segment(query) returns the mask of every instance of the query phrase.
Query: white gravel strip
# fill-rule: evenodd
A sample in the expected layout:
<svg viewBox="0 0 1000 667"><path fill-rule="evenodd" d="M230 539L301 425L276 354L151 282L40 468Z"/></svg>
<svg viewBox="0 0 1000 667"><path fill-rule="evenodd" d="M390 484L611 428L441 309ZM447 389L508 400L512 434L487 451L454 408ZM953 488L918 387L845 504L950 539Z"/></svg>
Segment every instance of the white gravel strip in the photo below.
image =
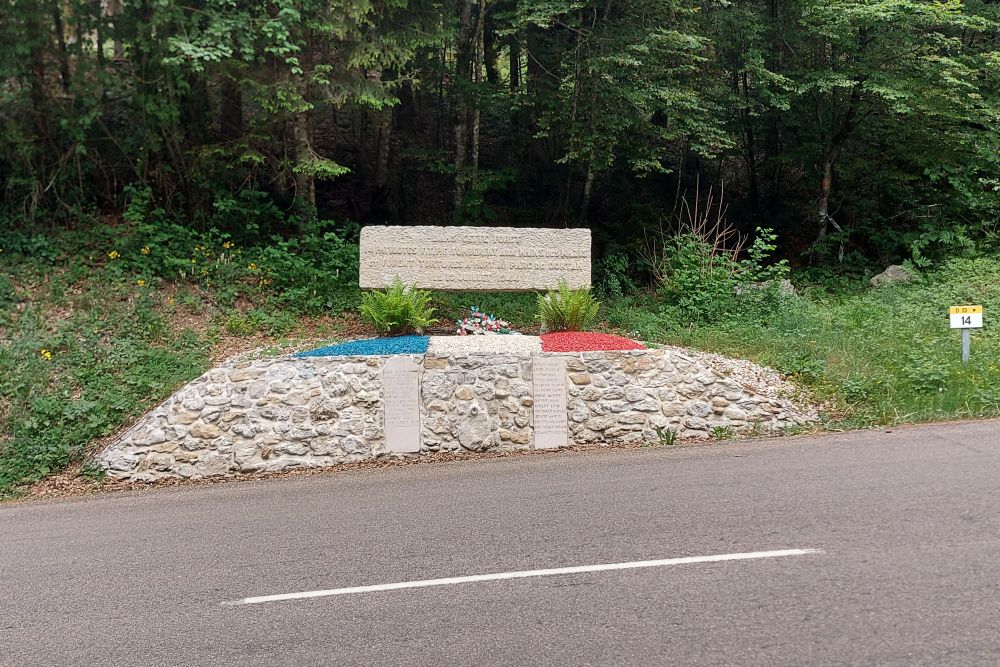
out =
<svg viewBox="0 0 1000 667"><path fill-rule="evenodd" d="M434 356L443 356L469 354L508 354L522 356L528 356L539 354L542 350L541 340L538 336L518 335L469 335L465 336L431 336L427 354Z"/></svg>

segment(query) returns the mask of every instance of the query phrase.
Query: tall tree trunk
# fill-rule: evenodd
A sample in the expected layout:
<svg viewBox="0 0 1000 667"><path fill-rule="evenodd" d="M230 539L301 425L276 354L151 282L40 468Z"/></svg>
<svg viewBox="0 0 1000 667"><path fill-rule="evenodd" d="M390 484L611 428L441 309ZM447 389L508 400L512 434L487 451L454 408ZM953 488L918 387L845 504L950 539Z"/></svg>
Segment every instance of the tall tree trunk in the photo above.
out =
<svg viewBox="0 0 1000 667"><path fill-rule="evenodd" d="M475 187L478 182L478 176L480 152L481 120L481 111L478 96L479 88L482 81L485 56L485 36L486 0L479 0L477 18L473 39L474 47L473 52L471 80L476 87L475 96L473 100L471 118L472 135L471 140L471 173L468 181Z"/></svg>
<svg viewBox="0 0 1000 667"><path fill-rule="evenodd" d="M244 121L242 92L239 83L230 76L223 76L220 85L220 100L218 126L221 137L227 141L234 141L243 137L244 131Z"/></svg>
<svg viewBox="0 0 1000 667"><path fill-rule="evenodd" d="M47 106L45 56L40 37L43 33L36 16L32 15L28 24L28 34L32 40L29 52L29 68L28 73L30 98L34 129L34 151L25 161L28 165L27 171L33 174L31 199L28 203L28 216L33 216L43 197L44 185L48 178L49 132L49 111Z"/></svg>
<svg viewBox="0 0 1000 667"><path fill-rule="evenodd" d="M393 113L391 108L384 108L378 112L377 129L377 145L375 179L376 188L384 192L388 184L390 171L390 151L392 135L392 119Z"/></svg>
<svg viewBox="0 0 1000 667"><path fill-rule="evenodd" d="M822 226L821 239L829 224L833 219L829 212L829 207L832 188L832 184L833 166L840 152L839 146L830 146L825 153L822 164L822 174L820 195L817 205L817 216L818 220Z"/></svg>
<svg viewBox="0 0 1000 667"><path fill-rule="evenodd" d="M318 156L314 150L310 101L313 97L308 77L301 75L292 75L295 82L296 91L307 109L295 112L293 120L293 136L297 169L295 173L296 198L309 215L314 214L316 209L316 196L315 175L313 166ZM313 34L311 29L305 28L304 36L305 45L302 50L300 60L302 69L306 72L311 72L313 60Z"/></svg>
<svg viewBox="0 0 1000 667"><path fill-rule="evenodd" d="M585 181L583 191L583 195L580 213L580 221L585 224L588 219L590 205L592 196L592 192L595 179L595 174L593 168L592 163L588 163Z"/></svg>
<svg viewBox="0 0 1000 667"><path fill-rule="evenodd" d="M447 54L448 50L447 39L440 49L439 73L437 85L436 126L436 136L438 145L443 145L445 141L443 129L444 123L443 119L445 107L445 80L447 65Z"/></svg>
<svg viewBox="0 0 1000 667"><path fill-rule="evenodd" d="M455 91L456 95L454 133L454 162L455 176L453 194L454 211L457 215L461 210L465 192L466 178L465 169L468 147L469 106L466 100L468 91L462 89L471 78L472 46L472 0L459 0L459 29L456 42L456 67Z"/></svg>
<svg viewBox="0 0 1000 667"><path fill-rule="evenodd" d="M497 37L492 18L492 12L485 12L485 3L481 6L481 10L486 14L486 19L483 37L483 45L484 65L486 76L486 80L493 85L498 85L500 82L499 63L499 57L497 49Z"/></svg>
<svg viewBox="0 0 1000 667"><path fill-rule="evenodd" d="M759 207L759 186L757 170L757 155L753 122L750 105L749 80L748 74L744 69L741 80L744 100L744 104L741 113L744 129L744 136L748 173L748 181L751 212L756 213Z"/></svg>
<svg viewBox="0 0 1000 667"><path fill-rule="evenodd" d="M515 34L510 36L508 44L509 46L509 60L510 78L509 85L511 93L516 93L519 89L521 85L521 45L518 35Z"/></svg>
<svg viewBox="0 0 1000 667"><path fill-rule="evenodd" d="M105 66L104 48L105 38L105 25L102 0L91 0L91 9L93 16L95 29L96 61L99 72L103 73Z"/></svg>
<svg viewBox="0 0 1000 667"><path fill-rule="evenodd" d="M122 59L124 56L124 49L120 31L114 18L122 13L123 9L123 0L102 0L103 16L112 18L112 24L114 27L112 31L113 37L113 50L115 59Z"/></svg>
<svg viewBox="0 0 1000 667"><path fill-rule="evenodd" d="M308 206L310 211L315 210L316 197L315 186L315 179L311 167L314 158L310 134L310 124L307 112L299 112L294 115L292 122L293 139L296 167L294 172L295 190L295 198L300 204Z"/></svg>
<svg viewBox="0 0 1000 667"><path fill-rule="evenodd" d="M51 12L58 48L58 58L61 84L64 92L68 94L70 89L70 67L67 49L64 23L62 17L62 9L59 2L53 2L51 8Z"/></svg>
<svg viewBox="0 0 1000 667"><path fill-rule="evenodd" d="M856 126L856 115L864 83L864 79L857 79L853 87L846 110L837 127L832 131L832 136L823 156L820 195L817 201L816 217L820 227L817 243L827 236L830 226L838 232L843 232L842 228L833 217L829 210L832 188L833 168L842 151L843 146L851 136ZM841 239L839 250L839 260L842 261L844 256L844 243Z"/></svg>

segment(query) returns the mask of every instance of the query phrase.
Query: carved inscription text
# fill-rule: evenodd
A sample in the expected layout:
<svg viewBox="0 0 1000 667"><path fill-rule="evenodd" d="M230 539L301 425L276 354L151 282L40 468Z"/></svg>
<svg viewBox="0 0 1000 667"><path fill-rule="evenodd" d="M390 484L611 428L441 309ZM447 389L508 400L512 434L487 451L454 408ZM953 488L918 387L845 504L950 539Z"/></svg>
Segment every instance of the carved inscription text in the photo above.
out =
<svg viewBox="0 0 1000 667"><path fill-rule="evenodd" d="M418 452L421 445L420 424L419 376L420 366L408 357L394 357L387 360L383 370L384 406L384 426L386 447L389 452L407 453Z"/></svg>
<svg viewBox="0 0 1000 667"><path fill-rule="evenodd" d="M369 226L362 229L360 257L360 287L365 288L384 288L397 276L407 283L424 288L445 290L520 291L551 289L564 279L573 287L589 287L591 278L590 230L586 229L497 228L420 226L414 227Z"/></svg>
<svg viewBox="0 0 1000 667"><path fill-rule="evenodd" d="M533 360L532 375L533 379L534 399L533 409L534 413L534 444L536 449L561 447L568 444L568 427L565 359L560 357L552 357L536 356Z"/></svg>

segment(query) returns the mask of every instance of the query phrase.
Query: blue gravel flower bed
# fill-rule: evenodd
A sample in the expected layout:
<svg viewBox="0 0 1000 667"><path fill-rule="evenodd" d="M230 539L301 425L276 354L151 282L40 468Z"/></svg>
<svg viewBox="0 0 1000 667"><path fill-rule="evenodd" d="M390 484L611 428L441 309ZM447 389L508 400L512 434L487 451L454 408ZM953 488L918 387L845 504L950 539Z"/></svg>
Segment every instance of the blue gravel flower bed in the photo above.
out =
<svg viewBox="0 0 1000 667"><path fill-rule="evenodd" d="M295 354L296 357L347 356L384 355L403 354L426 354L430 337L424 336L410 335L406 336L348 341L340 344L329 346Z"/></svg>

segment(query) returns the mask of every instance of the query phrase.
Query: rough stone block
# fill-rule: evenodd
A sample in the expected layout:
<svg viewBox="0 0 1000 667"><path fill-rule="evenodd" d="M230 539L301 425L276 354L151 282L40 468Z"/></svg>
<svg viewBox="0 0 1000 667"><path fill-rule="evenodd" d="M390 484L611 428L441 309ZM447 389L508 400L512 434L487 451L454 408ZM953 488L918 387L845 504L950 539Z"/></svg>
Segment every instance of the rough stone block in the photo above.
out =
<svg viewBox="0 0 1000 667"><path fill-rule="evenodd" d="M407 283L430 289L529 291L549 289L565 279L572 287L589 287L591 276L590 229L557 229L409 226L405 227L367 226L361 231L359 284L364 289L385 287L398 277ZM476 266L476 271L469 271L468 266Z"/></svg>

